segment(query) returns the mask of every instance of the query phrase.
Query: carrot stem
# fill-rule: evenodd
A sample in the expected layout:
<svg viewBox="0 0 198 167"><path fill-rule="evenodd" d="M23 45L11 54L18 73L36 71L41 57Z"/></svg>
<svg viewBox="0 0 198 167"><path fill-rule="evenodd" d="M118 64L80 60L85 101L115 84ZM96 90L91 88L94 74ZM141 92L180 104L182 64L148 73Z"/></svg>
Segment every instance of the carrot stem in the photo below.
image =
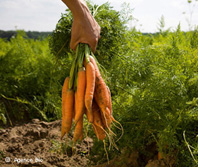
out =
<svg viewBox="0 0 198 167"><path fill-rule="evenodd" d="M81 44L77 45L79 46L78 55L78 66L79 68L83 67L83 61L84 57L85 49L86 44L79 43Z"/></svg>
<svg viewBox="0 0 198 167"><path fill-rule="evenodd" d="M86 63L89 63L90 62L89 58L90 54L90 49L88 45L85 45L85 57Z"/></svg>
<svg viewBox="0 0 198 167"><path fill-rule="evenodd" d="M69 89L72 89L74 87L75 77L77 70L76 66L77 60L79 50L79 46L78 44L76 54L74 59L72 65L70 72L70 76Z"/></svg>

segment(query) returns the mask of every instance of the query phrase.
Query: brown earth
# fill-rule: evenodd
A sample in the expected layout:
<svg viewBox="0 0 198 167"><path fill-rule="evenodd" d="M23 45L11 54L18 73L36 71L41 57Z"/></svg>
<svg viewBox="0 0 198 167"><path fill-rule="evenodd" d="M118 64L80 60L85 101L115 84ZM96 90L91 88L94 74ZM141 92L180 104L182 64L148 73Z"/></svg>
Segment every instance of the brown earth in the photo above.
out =
<svg viewBox="0 0 198 167"><path fill-rule="evenodd" d="M87 157L88 147L89 142L89 147L92 146L93 142L91 138L85 138L81 144L77 144L74 155L71 156L71 148L67 150L67 154L68 155L64 154L65 150L60 148L64 148L65 144L65 140L60 141L60 134L61 122L60 120L48 123L49 122L44 122L34 118L31 122L20 125L16 125L16 126L3 129L0 129L0 167L13 167L17 166L26 167L35 167L39 166L46 167L79 167L84 167L92 164ZM69 145L71 142L71 138L69 138L68 143Z"/></svg>
<svg viewBox="0 0 198 167"><path fill-rule="evenodd" d="M150 146L148 149L149 154L153 156L147 157L143 157L137 152L139 151L128 152L127 149L122 149L121 154L115 157L107 163L97 165L98 163L91 162L89 159L90 158L88 154L93 146L93 140L87 136L81 143L76 144L75 149L72 156L72 137L69 135L67 151L66 150L65 139L60 140L61 120L59 120L52 122L47 122L41 121L37 119L33 119L31 122L18 124L12 127L7 127L3 129L0 129L0 167L14 167L18 166L23 167L86 167L90 166L99 167L173 167L174 161L169 158L159 160L157 157L155 144Z"/></svg>

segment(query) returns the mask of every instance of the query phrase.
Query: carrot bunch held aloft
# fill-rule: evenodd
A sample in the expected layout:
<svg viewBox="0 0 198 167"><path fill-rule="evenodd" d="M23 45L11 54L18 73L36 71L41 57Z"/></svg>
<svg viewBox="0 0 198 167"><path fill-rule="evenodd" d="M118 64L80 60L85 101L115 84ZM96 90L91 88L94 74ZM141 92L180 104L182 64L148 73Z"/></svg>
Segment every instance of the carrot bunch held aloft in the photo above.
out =
<svg viewBox="0 0 198 167"><path fill-rule="evenodd" d="M75 143L78 139L83 140L83 118L84 114L86 115L88 120L92 125L94 131L98 139L103 141L107 136L109 140L112 141L111 137L113 133L111 127L112 121L119 123L112 117L112 112L111 95L110 90L106 84L101 74L97 64L96 59L92 53L91 57L91 50L87 44L79 44L77 48L76 55L73 61L72 66L70 72L70 76L66 78L62 90L62 117L61 138L63 138L65 134L67 135L71 129L72 123L73 118L75 123L75 128L73 136L73 142Z"/></svg>

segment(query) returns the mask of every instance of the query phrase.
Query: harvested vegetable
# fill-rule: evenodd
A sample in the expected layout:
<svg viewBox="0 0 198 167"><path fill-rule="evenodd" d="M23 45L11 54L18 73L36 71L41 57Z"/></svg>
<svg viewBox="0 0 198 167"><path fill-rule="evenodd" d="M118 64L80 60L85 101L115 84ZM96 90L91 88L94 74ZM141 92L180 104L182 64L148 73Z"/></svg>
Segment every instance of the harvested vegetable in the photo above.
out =
<svg viewBox="0 0 198 167"><path fill-rule="evenodd" d="M93 104L93 112L94 120L92 125L97 138L100 140L105 140L103 139L107 136L106 135L104 128L104 124L102 123L101 114L100 110L95 101Z"/></svg>
<svg viewBox="0 0 198 167"><path fill-rule="evenodd" d="M74 109L74 91L70 89L68 89L66 93L66 97L64 111L63 111L64 113L62 119L62 125L61 129L62 129L61 137L62 139L64 135L69 133L70 130L72 125L72 121Z"/></svg>
<svg viewBox="0 0 198 167"><path fill-rule="evenodd" d="M76 55L73 61L70 73L69 79L66 79L63 87L64 91L62 91L62 119L61 138L71 130L72 122L72 118L74 118L75 124L75 128L73 136L73 145L80 139L81 141L83 138L83 124L84 114L86 114L89 123L91 123L94 131L98 139L103 141L105 146L105 141L106 135L112 145L116 146L114 140L111 136L117 136L112 132L111 127L112 121L119 124L121 128L117 127L123 131L121 124L113 118L112 112L111 93L109 88L106 84L102 76L98 66L97 61L87 44L79 44L77 48Z"/></svg>
<svg viewBox="0 0 198 167"><path fill-rule="evenodd" d="M62 90L62 119L61 134L61 138L65 135L66 131L66 127L65 129L66 126L66 122L65 113L66 104L67 92L69 85L69 77L67 77L64 82Z"/></svg>
<svg viewBox="0 0 198 167"><path fill-rule="evenodd" d="M75 96L76 96L75 99L75 122L76 124L83 115L84 114L85 102L84 103L85 98L86 82L86 75L85 68L83 67L79 69L78 74L78 79L77 88Z"/></svg>
<svg viewBox="0 0 198 167"><path fill-rule="evenodd" d="M76 123L73 137L73 141L75 144L78 139L82 140L83 136L83 115L82 115L77 123Z"/></svg>
<svg viewBox="0 0 198 167"><path fill-rule="evenodd" d="M87 82L86 87L85 100L85 104L87 111L88 113L89 111L90 117L89 122L92 123L93 123L93 119L92 106L93 99L95 87L95 69L92 63L90 62L86 64L86 76Z"/></svg>

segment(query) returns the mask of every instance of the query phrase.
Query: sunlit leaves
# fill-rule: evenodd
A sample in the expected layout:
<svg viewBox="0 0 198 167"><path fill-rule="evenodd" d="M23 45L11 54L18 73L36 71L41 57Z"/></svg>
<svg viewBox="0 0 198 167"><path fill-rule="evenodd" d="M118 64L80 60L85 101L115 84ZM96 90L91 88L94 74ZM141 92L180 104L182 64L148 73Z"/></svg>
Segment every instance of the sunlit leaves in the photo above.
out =
<svg viewBox="0 0 198 167"><path fill-rule="evenodd" d="M55 63L53 55L50 53L47 39L39 40L27 39L24 32L20 31L17 36L12 38L10 42L1 40L1 46L5 46L5 48L1 48L0 51L2 54L0 57L0 91L0 101L5 105L5 111L9 112L9 116L19 120L24 118L26 113L29 118L36 117L47 120L47 117L54 114L54 118L60 117L60 106L57 105L60 104L60 99L59 92L61 87L60 83L63 75L60 75L60 71Z"/></svg>

